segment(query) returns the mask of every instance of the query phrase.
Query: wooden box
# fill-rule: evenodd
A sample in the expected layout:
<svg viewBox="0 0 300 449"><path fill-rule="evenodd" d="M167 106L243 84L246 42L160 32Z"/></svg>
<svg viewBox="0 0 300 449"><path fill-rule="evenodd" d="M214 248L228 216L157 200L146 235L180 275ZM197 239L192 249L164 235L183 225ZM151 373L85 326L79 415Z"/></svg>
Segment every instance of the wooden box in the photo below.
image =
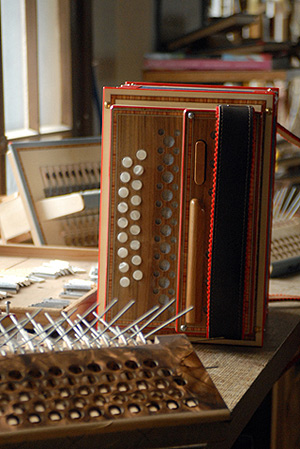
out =
<svg viewBox="0 0 300 449"><path fill-rule="evenodd" d="M13 194L8 196L4 196L0 201L0 229L1 239L2 243L21 243L25 242L30 243L31 241L31 235L29 223L27 219L22 200L17 191Z"/></svg>
<svg viewBox="0 0 300 449"><path fill-rule="evenodd" d="M32 238L35 245L98 247L99 200L100 194L100 137L86 138L70 139L55 141L44 141L20 143L10 143L8 155L31 230Z"/></svg>

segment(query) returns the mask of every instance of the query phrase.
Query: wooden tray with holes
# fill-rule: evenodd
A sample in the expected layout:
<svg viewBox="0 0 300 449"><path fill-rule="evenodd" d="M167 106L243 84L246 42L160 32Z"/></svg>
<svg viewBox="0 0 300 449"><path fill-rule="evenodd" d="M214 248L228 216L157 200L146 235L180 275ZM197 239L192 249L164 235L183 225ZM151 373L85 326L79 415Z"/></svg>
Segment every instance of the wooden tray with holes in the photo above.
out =
<svg viewBox="0 0 300 449"><path fill-rule="evenodd" d="M80 439L92 434L97 438L102 433L105 445L105 434L118 431L171 426L178 424L207 423L230 420L230 412L217 389L187 338L182 336L159 336L155 344L96 348L38 353L12 354L0 358L0 364L2 380L0 386L0 403L2 410L0 417L0 434L2 443L15 443L51 440L55 438L76 436ZM11 385L11 391L7 391L7 382Z"/></svg>
<svg viewBox="0 0 300 449"><path fill-rule="evenodd" d="M19 318L24 317L26 312L35 313L38 309L42 308L41 312L36 316L36 320L42 323L48 322L44 316L43 310L48 313L54 318L59 317L62 310L68 313L73 309L80 313L84 313L96 300L96 286L87 293L76 299L63 299L67 304L59 307L57 301L54 307L43 307L40 305L44 300L59 299L65 283L74 278L85 280L89 280L89 273L92 267L97 266L97 257L98 253L97 249L92 249L61 247L37 247L30 245L12 245L0 245L0 275L28 275L35 267L39 267L45 262L57 259L67 261L72 266L80 268L82 272L73 275L61 276L55 279L47 279L43 282L39 283L34 283L25 287L21 287L17 294L12 294L8 299L4 298L0 300L0 316L5 314L7 305L5 301L10 301L9 310Z"/></svg>

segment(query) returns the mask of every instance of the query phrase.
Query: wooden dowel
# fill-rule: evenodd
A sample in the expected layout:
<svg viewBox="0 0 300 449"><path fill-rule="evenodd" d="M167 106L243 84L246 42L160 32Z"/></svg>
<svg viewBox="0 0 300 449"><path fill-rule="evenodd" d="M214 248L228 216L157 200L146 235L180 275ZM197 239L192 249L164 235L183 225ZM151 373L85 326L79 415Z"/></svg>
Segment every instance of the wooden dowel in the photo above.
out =
<svg viewBox="0 0 300 449"><path fill-rule="evenodd" d="M203 264L201 256L203 254L204 238L204 231L203 227L205 222L205 213L203 208L202 208L198 199L193 199L190 201L189 224L188 251L187 276L187 283L186 306L187 308L193 305L193 310L186 314L186 323L196 323L201 321L202 309L201 304L202 300Z"/></svg>

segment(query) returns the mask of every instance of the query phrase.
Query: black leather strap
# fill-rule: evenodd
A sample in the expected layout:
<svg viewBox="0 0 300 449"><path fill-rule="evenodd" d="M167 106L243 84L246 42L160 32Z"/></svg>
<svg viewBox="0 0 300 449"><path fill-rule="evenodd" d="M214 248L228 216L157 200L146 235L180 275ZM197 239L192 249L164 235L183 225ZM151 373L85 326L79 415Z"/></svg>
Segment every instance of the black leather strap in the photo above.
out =
<svg viewBox="0 0 300 449"><path fill-rule="evenodd" d="M219 117L217 133L218 141L216 146L217 156L216 160L215 187L212 201L213 207L213 215L211 219L211 235L212 239L210 259L209 288L209 337L216 338L234 339L238 340L242 338L244 281L246 262L247 229L248 215L248 205L251 177L251 166L253 147L253 108L248 106L218 106Z"/></svg>

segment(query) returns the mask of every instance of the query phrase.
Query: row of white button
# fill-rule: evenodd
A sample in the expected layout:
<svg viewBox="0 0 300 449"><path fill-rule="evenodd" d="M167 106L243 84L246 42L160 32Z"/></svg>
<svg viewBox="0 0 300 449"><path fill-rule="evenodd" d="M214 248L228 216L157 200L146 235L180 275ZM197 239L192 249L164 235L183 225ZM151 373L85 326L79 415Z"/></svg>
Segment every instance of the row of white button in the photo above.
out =
<svg viewBox="0 0 300 449"><path fill-rule="evenodd" d="M120 280L120 286L123 287L127 287L129 286L131 282L129 278L127 276L123 276ZM132 275L133 279L137 281L141 280L143 278L143 274L142 271L138 270L135 270Z"/></svg>
<svg viewBox="0 0 300 449"><path fill-rule="evenodd" d="M130 193L128 187L123 186L118 189L118 194L120 198L124 199L128 197ZM129 183L131 180L131 174L124 170L120 175L120 181L125 184ZM125 230L129 224L127 217L120 217L117 222L118 227ZM125 214L129 210L129 206L125 201L121 201L117 207L118 211ZM142 181L136 179L131 182L131 186L133 190L138 191L142 189L143 185ZM132 157L127 156L122 159L122 164L124 168L131 168L133 164ZM144 167L141 165L134 165L132 170L134 175L141 176L144 172ZM130 203L134 206L139 206L143 199L138 195L133 195L130 199ZM141 215L140 210L132 210L129 215L132 221L136 221L140 219ZM128 255L128 248L122 247L118 249L117 255L122 259L125 259ZM129 263L122 261L119 265L119 271L122 273L127 273L130 268ZM117 238L120 243L125 243L128 239L128 235L124 230L118 234ZM137 225L131 225L128 231L133 235L139 235L141 228ZM131 256L131 263L136 266L139 266L142 262L142 258L138 255ZM137 281L141 280L143 278L143 274L141 270L135 270L132 274L132 278ZM131 281L129 277L123 276L120 280L120 287L128 287ZM136 152L136 157L141 161L147 158L147 152L141 149ZM132 250L136 250L140 249L141 243L137 240L133 240L129 243Z"/></svg>
<svg viewBox="0 0 300 449"><path fill-rule="evenodd" d="M117 253L120 258L125 259L128 255L128 249L124 247L120 247L122 248L119 248ZM142 260L140 256L139 255L135 255L131 257L131 262L136 266L140 265L142 262Z"/></svg>
<svg viewBox="0 0 300 449"><path fill-rule="evenodd" d="M126 172L122 172L120 175L120 178L121 182L126 183L124 184L129 183L130 179L131 181L131 177L130 173ZM131 182L131 184L132 188L137 191L141 189L143 185L141 180L136 179Z"/></svg>
<svg viewBox="0 0 300 449"><path fill-rule="evenodd" d="M130 225L129 231L132 235L136 236L140 234L141 230L140 226L138 225L132 225L131 227ZM118 241L121 243L125 243L128 239L128 234L125 232L120 232L117 237ZM126 218L125 220L127 220Z"/></svg>
<svg viewBox="0 0 300 449"><path fill-rule="evenodd" d="M123 217L122 217L118 219L117 223L119 228L125 229L128 225L129 223L127 218ZM133 212L129 215L132 219L133 220L138 220L140 217L140 212L138 211L131 211ZM140 227L137 225L132 225L130 228L130 232L134 235L140 234L139 233L138 228Z"/></svg>
<svg viewBox="0 0 300 449"><path fill-rule="evenodd" d="M129 168L133 165L133 161L131 157L127 156L122 159L122 163L123 167L128 168ZM141 161L145 160L147 156L147 152L143 149L141 149L137 151L136 154L137 159Z"/></svg>
<svg viewBox="0 0 300 449"><path fill-rule="evenodd" d="M128 197L130 192L129 193L129 189L126 187L122 187L118 189L118 194L120 198L124 199ZM130 199L131 204L135 206L137 206L141 204L142 200L140 196L138 195L133 195Z"/></svg>
<svg viewBox="0 0 300 449"><path fill-rule="evenodd" d="M120 213L125 213L128 211L129 207L127 203L126 202L122 202L118 204L117 208ZM141 216L140 211L136 210L132 210L130 213L130 218L135 221L140 219ZM121 226L119 225L121 228L122 226L121 224ZM119 219L118 222L119 224Z"/></svg>
<svg viewBox="0 0 300 449"><path fill-rule="evenodd" d="M122 273L126 273L128 272L130 267L128 263L126 262L121 262L119 265L119 271Z"/></svg>

